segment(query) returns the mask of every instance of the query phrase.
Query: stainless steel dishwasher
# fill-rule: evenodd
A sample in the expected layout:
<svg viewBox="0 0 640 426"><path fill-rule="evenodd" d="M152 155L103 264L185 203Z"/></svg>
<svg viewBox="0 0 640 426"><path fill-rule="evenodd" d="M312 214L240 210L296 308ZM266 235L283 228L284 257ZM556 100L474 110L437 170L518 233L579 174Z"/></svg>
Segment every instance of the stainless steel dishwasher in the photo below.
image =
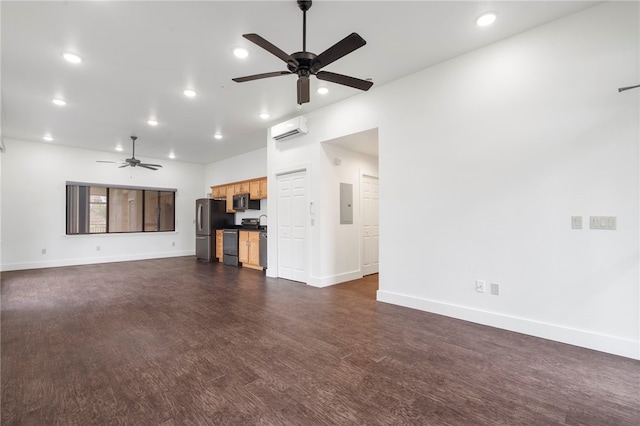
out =
<svg viewBox="0 0 640 426"><path fill-rule="evenodd" d="M223 229L223 263L226 265L239 266L238 257L239 236L238 229Z"/></svg>

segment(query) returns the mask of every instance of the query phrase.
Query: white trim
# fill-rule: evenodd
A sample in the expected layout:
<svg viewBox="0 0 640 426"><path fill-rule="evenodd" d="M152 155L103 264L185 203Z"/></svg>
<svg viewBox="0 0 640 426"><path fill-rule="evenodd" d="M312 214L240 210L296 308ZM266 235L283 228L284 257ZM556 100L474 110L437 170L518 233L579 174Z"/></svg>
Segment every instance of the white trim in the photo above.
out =
<svg viewBox="0 0 640 426"><path fill-rule="evenodd" d="M155 253L97 257L68 259L63 259L43 261L7 264L2 264L2 272L17 270L39 269L44 268L71 266L117 262L143 260L189 256L195 256L195 250L188 250L184 251Z"/></svg>
<svg viewBox="0 0 640 426"><path fill-rule="evenodd" d="M320 287L318 288L326 287L350 281L359 279L363 277L362 272L359 270L354 271L323 277L316 277L310 276L307 284L314 287Z"/></svg>
<svg viewBox="0 0 640 426"><path fill-rule="evenodd" d="M640 360L640 347L638 341L619 337L595 333L584 330L576 329L555 324L547 323L519 317L480 310L462 306L387 291L377 290L377 300L380 301L472 322L542 338L604 352L634 359Z"/></svg>

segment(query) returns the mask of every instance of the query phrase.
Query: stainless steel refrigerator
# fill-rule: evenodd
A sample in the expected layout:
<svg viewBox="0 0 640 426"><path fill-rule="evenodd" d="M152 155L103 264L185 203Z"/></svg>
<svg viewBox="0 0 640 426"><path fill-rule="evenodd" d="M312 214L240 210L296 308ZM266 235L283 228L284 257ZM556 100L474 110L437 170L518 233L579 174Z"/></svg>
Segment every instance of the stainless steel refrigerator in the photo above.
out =
<svg viewBox="0 0 640 426"><path fill-rule="evenodd" d="M216 234L215 230L234 226L235 218L235 214L226 212L226 201L205 198L196 200L196 217L195 221L196 227L196 255L197 259L209 262L215 260Z"/></svg>

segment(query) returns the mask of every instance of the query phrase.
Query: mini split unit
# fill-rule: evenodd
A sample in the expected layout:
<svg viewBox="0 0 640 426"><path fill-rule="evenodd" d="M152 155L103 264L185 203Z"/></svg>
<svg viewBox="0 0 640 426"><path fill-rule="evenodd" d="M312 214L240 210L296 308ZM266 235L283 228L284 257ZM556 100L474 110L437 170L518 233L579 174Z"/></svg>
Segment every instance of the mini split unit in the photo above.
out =
<svg viewBox="0 0 640 426"><path fill-rule="evenodd" d="M295 118L276 125L271 128L271 136L274 140L281 141L303 134L308 134L307 121L305 116L300 116Z"/></svg>

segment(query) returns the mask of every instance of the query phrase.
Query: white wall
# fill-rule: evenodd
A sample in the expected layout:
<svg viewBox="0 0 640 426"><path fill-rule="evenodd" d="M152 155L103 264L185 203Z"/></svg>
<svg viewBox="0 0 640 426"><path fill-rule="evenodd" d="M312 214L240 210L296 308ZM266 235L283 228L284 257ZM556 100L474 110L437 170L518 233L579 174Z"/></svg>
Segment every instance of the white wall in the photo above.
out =
<svg viewBox="0 0 640 426"><path fill-rule="evenodd" d="M265 147L251 152L209 164L205 168L204 192L202 196L205 197L207 193L211 193L211 186L213 186L267 176L267 152ZM267 199L260 200L260 210L248 210L244 212L238 212L234 215L236 224L240 224L243 217L251 218L258 217L263 214L267 214ZM260 223L267 224L263 218Z"/></svg>
<svg viewBox="0 0 640 426"><path fill-rule="evenodd" d="M195 255L194 212L194 200L201 197L200 191L204 177L204 166L173 161L166 159L154 161L165 166L157 171L127 168L119 169L116 164L96 164L96 160L121 161L122 155L59 146L47 144L5 139L6 153L2 154L3 166L1 170L2 240L2 270L24 269L188 255ZM65 236L65 181L170 188L177 188L176 199L176 232ZM46 249L46 254L42 254L42 249Z"/></svg>
<svg viewBox="0 0 640 426"><path fill-rule="evenodd" d="M638 3L608 2L471 53L309 114L309 133L284 148L268 141L269 174L307 166L311 174L310 201L324 197L320 142L375 127L379 128L380 213L380 280L378 300L394 303L640 359L639 222L639 91L620 93L615 89L639 81ZM320 258L335 249L320 236L327 230L317 225L310 232L310 259ZM588 217L592 215L617 216L617 231L588 230ZM500 296L475 292L476 279L500 283ZM570 217L582 215L587 229L571 230ZM322 277L324 266L310 272ZM400 218L406 218L406 229L402 230Z"/></svg>

